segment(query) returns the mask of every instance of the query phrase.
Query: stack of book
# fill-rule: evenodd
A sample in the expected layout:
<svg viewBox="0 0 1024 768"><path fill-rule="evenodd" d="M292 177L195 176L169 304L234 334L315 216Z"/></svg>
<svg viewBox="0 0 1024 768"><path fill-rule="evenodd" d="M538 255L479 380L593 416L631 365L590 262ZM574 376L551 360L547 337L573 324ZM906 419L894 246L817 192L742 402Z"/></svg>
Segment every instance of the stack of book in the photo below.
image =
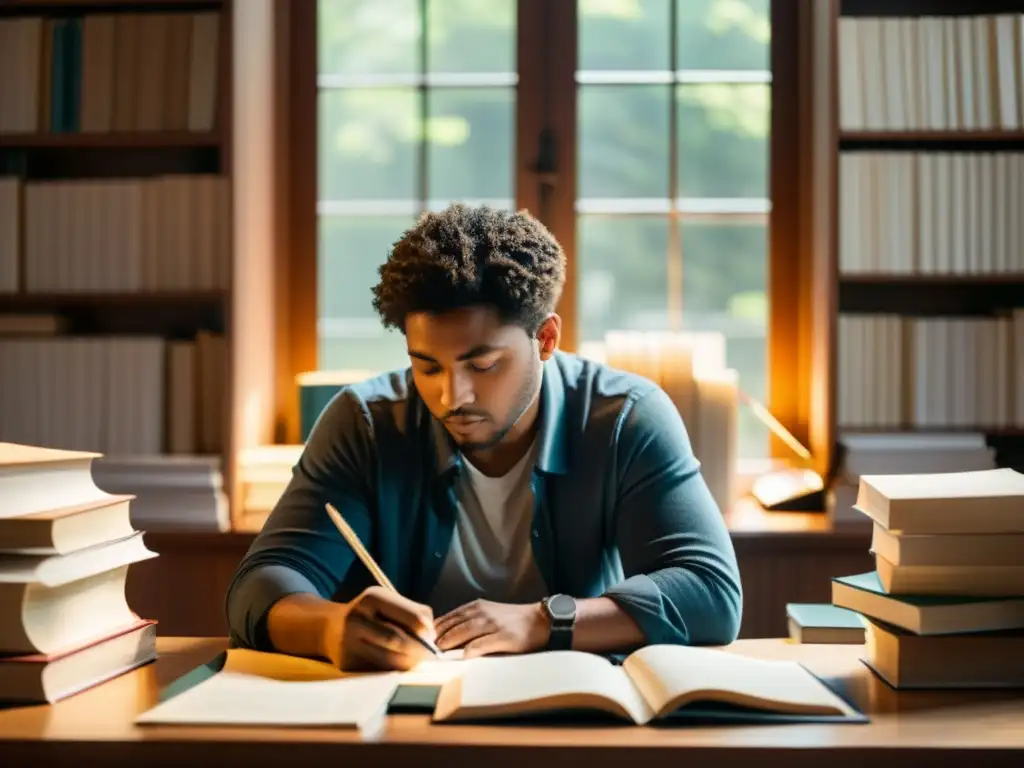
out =
<svg viewBox="0 0 1024 768"><path fill-rule="evenodd" d="M875 673L895 688L967 688L1024 687L1024 522L1024 475L1009 468L987 470L907 475L861 475L856 509L873 521L871 550L876 562L875 571L832 579L832 604L863 615L866 627L864 661Z"/></svg>
<svg viewBox="0 0 1024 768"><path fill-rule="evenodd" d="M133 497L107 494L93 482L91 464L100 454L0 442L0 701L7 703L46 703L59 700L156 659L155 622L138 617L127 604L125 586L130 565L157 556L143 544L142 532L132 528L129 509Z"/></svg>
<svg viewBox="0 0 1024 768"><path fill-rule="evenodd" d="M225 491L220 457L203 455L132 455L128 456L103 456L95 461L92 471L93 479L99 488L112 495L125 495L133 497L131 519L133 526L149 531L186 530L226 531L230 527L228 501Z"/></svg>
<svg viewBox="0 0 1024 768"><path fill-rule="evenodd" d="M998 469L996 450L988 444L985 433L976 432L933 432L927 433L867 432L843 434L838 437L839 459L836 475L829 489L827 511L834 524L854 524L871 523L856 508L860 475L897 474L931 474Z"/></svg>

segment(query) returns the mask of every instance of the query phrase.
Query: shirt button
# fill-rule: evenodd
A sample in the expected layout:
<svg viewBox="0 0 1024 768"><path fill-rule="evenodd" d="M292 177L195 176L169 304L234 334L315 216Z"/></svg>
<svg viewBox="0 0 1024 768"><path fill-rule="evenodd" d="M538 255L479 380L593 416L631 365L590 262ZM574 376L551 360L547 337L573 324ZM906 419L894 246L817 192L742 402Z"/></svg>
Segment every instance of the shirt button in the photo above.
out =
<svg viewBox="0 0 1024 768"><path fill-rule="evenodd" d="M532 532L533 537L535 538L539 538L539 533L538 529L534 528Z"/></svg>
<svg viewBox="0 0 1024 768"><path fill-rule="evenodd" d="M433 553L435 558L440 559L442 556L440 551L436 551Z"/></svg>

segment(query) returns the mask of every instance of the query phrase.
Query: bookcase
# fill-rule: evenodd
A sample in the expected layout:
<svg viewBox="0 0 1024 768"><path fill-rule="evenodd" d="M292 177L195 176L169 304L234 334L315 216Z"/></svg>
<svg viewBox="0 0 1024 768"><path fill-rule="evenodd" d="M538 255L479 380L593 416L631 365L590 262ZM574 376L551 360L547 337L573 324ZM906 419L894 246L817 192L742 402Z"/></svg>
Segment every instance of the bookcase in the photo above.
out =
<svg viewBox="0 0 1024 768"><path fill-rule="evenodd" d="M1024 1L830 0L831 94L825 123L832 152L829 229L822 268L833 277L827 323L830 345L829 466L836 469L838 436L847 432L972 431L985 433L1001 464L1020 467L1024 440Z"/></svg>
<svg viewBox="0 0 1024 768"><path fill-rule="evenodd" d="M0 439L100 451L111 456L196 455L220 457L225 495L231 501L233 444L232 327L234 255L232 89L232 0L9 0L0 5L0 392Z"/></svg>

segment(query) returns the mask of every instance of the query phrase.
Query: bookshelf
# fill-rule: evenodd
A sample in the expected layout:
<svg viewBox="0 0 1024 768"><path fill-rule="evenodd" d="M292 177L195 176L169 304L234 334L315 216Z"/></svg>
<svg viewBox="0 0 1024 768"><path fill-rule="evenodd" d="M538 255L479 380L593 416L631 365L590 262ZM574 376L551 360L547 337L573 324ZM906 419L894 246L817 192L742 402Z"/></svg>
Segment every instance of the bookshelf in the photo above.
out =
<svg viewBox="0 0 1024 768"><path fill-rule="evenodd" d="M832 147L825 263L819 267L834 278L827 319L830 346L827 467L836 471L836 442L843 432L982 431L1009 465L1019 466L1024 439L1024 0L897 0L830 0L827 40L830 90L821 133Z"/></svg>
<svg viewBox="0 0 1024 768"><path fill-rule="evenodd" d="M0 6L0 390L0 439L98 451L111 455L212 455L220 459L225 501L232 502L235 406L233 325L235 253L233 81L233 0L9 0Z"/></svg>

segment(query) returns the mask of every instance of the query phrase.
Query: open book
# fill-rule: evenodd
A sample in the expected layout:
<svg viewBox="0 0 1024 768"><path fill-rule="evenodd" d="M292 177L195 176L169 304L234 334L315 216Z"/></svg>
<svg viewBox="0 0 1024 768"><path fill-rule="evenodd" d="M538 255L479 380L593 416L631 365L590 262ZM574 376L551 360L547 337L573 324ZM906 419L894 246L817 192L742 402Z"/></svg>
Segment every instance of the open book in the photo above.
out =
<svg viewBox="0 0 1024 768"><path fill-rule="evenodd" d="M620 667L597 655L573 651L552 651L527 655L481 659L487 663L467 665L461 674L443 682L433 717L435 722L500 719L564 712L600 711L641 725L686 715L686 709L731 709L749 713L736 719L759 719L754 714L791 716L795 719L866 721L865 717L797 662L760 660L716 649L671 645L652 645L633 652Z"/></svg>

